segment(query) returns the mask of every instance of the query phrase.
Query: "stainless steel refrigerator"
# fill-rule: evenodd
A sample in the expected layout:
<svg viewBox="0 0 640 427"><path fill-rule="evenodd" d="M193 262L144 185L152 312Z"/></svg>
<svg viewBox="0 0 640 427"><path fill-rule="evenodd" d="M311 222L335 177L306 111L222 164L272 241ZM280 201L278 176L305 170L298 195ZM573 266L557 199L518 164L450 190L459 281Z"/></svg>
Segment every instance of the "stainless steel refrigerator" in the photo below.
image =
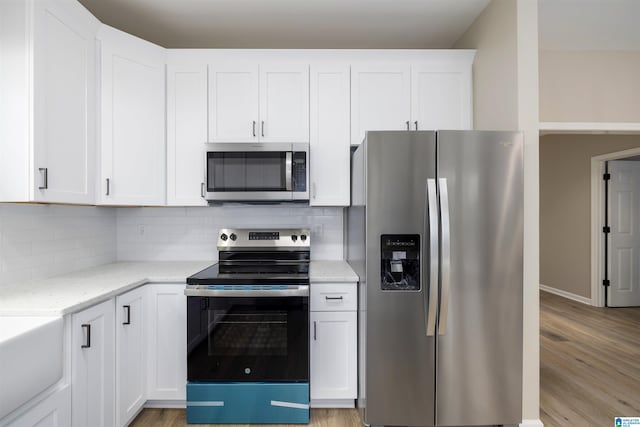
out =
<svg viewBox="0 0 640 427"><path fill-rule="evenodd" d="M470 131L371 131L354 153L352 159L352 204L347 213L347 259L359 275L359 405L363 422L370 425L443 426L514 424L521 422L522 378L523 192L523 136L516 132Z"/></svg>

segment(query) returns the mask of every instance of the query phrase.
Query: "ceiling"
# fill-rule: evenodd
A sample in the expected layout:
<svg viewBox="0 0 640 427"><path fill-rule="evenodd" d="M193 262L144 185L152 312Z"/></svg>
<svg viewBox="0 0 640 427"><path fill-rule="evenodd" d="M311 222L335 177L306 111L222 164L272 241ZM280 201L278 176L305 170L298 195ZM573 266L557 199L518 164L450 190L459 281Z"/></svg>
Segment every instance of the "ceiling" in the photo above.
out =
<svg viewBox="0 0 640 427"><path fill-rule="evenodd" d="M330 48L338 49L355 48L365 49L420 48L450 48L460 37L488 4L488 0L111 0L78 0L104 23L162 46L169 48Z"/></svg>
<svg viewBox="0 0 640 427"><path fill-rule="evenodd" d="M540 49L553 50L635 50L640 51L640 1L636 0L539 0L539 41Z"/></svg>

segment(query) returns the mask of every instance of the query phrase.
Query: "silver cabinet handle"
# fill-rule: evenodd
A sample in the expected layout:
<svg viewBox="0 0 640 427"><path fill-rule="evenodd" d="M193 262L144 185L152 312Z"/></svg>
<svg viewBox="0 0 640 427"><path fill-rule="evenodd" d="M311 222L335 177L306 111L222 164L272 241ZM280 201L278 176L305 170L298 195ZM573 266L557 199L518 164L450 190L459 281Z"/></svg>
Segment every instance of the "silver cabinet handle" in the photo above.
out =
<svg viewBox="0 0 640 427"><path fill-rule="evenodd" d="M426 336L435 336L435 330L438 296L438 287L439 249L438 234L439 232L438 221L436 184L435 179L427 179L426 190L427 202L425 220L429 224L425 224L425 235L428 226L429 234L429 261L430 270L429 283L428 304L427 301L427 291L424 285L423 289L425 301L426 329Z"/></svg>
<svg viewBox="0 0 640 427"><path fill-rule="evenodd" d="M106 178L106 191L105 195L108 196L110 195L110 179L108 178Z"/></svg>
<svg viewBox="0 0 640 427"><path fill-rule="evenodd" d="M406 130L409 131L410 129L410 121L406 121Z"/></svg>
<svg viewBox="0 0 640 427"><path fill-rule="evenodd" d="M287 151L285 157L285 187L286 191L291 191L292 189L292 153L291 151Z"/></svg>
<svg viewBox="0 0 640 427"><path fill-rule="evenodd" d="M81 345L81 348L90 348L91 346L91 325L89 324L82 324L81 327L84 331L86 331L85 339L85 343Z"/></svg>
<svg viewBox="0 0 640 427"><path fill-rule="evenodd" d="M314 321L313 324L314 331L313 336L315 342L317 339L317 321Z"/></svg>
<svg viewBox="0 0 640 427"><path fill-rule="evenodd" d="M42 185L37 188L42 189L48 189L48 168L38 168L38 169L41 174L42 178Z"/></svg>
<svg viewBox="0 0 640 427"><path fill-rule="evenodd" d="M261 122L261 136L263 137L265 136L264 131L264 123L266 122L262 121Z"/></svg>
<svg viewBox="0 0 640 427"><path fill-rule="evenodd" d="M130 315L131 313L131 309L130 305L123 305L123 308L126 312L126 320L121 324L126 325L130 325L131 323Z"/></svg>
<svg viewBox="0 0 640 427"><path fill-rule="evenodd" d="M343 300L343 296L335 297L333 297L325 296L325 299L328 300Z"/></svg>
<svg viewBox="0 0 640 427"><path fill-rule="evenodd" d="M314 181L312 184L312 198L315 200L317 196L317 193L316 184Z"/></svg>
<svg viewBox="0 0 640 427"><path fill-rule="evenodd" d="M415 129L417 132L418 128L418 121L414 121Z"/></svg>
<svg viewBox="0 0 640 427"><path fill-rule="evenodd" d="M203 181L201 184L201 197L204 198L205 198L205 184Z"/></svg>
<svg viewBox="0 0 640 427"><path fill-rule="evenodd" d="M252 133L253 137L256 137L256 123L255 119L252 123Z"/></svg>
<svg viewBox="0 0 640 427"><path fill-rule="evenodd" d="M451 270L450 249L450 244L451 240L450 233L450 215L448 197L447 178L440 178L439 181L441 224L442 236L441 246L442 272L441 279L442 291L440 303L440 314L438 330L439 335L444 335L446 331L447 320L448 316L448 304L450 288L450 274Z"/></svg>

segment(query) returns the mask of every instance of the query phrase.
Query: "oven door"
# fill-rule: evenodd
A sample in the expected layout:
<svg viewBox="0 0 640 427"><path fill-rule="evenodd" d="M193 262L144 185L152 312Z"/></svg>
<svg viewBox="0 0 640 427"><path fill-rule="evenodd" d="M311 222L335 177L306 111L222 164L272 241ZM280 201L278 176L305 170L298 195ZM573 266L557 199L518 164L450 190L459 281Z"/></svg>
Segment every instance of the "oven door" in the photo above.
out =
<svg viewBox="0 0 640 427"><path fill-rule="evenodd" d="M210 201L279 201L308 200L309 196L308 185L308 144L247 144L237 143L231 144L207 144L205 164L206 175L205 180L206 186L205 198Z"/></svg>
<svg viewBox="0 0 640 427"><path fill-rule="evenodd" d="M251 291L246 291L247 296L188 296L188 323L187 327L188 343L188 382L216 382L223 381L246 382L309 382L309 321L308 296L250 296ZM238 293L241 291L227 291L227 293ZM224 291L206 291L202 292L225 292Z"/></svg>

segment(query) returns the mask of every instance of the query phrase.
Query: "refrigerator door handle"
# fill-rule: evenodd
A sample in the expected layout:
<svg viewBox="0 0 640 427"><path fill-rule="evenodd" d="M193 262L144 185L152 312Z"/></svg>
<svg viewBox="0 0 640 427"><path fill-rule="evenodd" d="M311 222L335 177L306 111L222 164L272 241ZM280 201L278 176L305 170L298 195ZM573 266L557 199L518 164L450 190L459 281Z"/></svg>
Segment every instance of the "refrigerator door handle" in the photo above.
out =
<svg viewBox="0 0 640 427"><path fill-rule="evenodd" d="M440 316L438 324L438 335L445 335L448 315L448 305L450 286L450 274L451 270L450 247L451 236L450 235L450 216L448 194L447 178L439 178L439 185L441 224L442 235L441 246L441 282L442 288L440 306Z"/></svg>
<svg viewBox="0 0 640 427"><path fill-rule="evenodd" d="M438 288L439 251L438 220L436 184L436 179L427 179L426 187L427 199L427 212L424 219L429 223L425 225L425 235L428 227L429 235L429 263L430 269L428 302L427 299L427 291L425 286L424 290L426 326L426 336L434 336L436 327L436 319L438 296L439 289Z"/></svg>

